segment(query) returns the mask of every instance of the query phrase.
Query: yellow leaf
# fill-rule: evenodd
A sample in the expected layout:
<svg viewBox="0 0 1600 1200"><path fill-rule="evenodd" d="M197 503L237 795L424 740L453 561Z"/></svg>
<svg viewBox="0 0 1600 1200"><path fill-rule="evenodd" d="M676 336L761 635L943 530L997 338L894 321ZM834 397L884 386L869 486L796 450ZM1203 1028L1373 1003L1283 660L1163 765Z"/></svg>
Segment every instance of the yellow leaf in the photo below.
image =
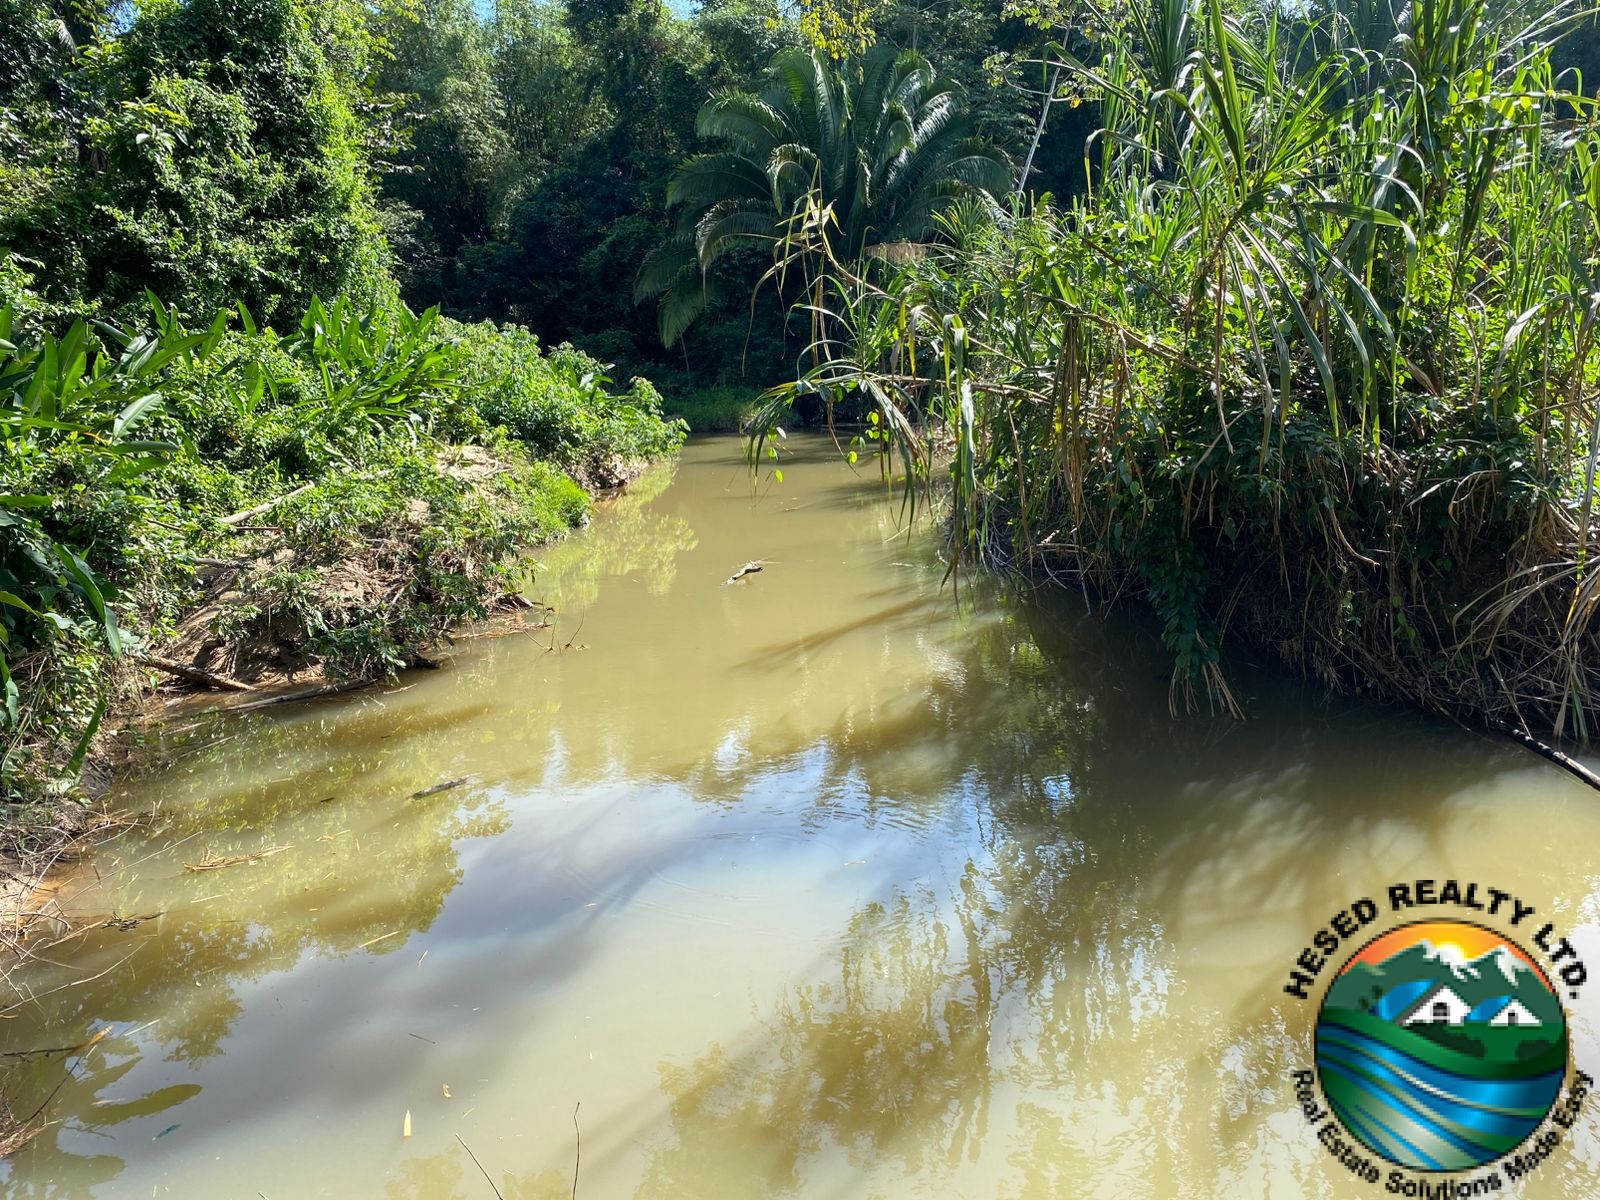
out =
<svg viewBox="0 0 1600 1200"><path fill-rule="evenodd" d="M402 1133L403 1138L408 1139L412 1136L412 1115L410 1110L406 1110L403 1122Z"/></svg>

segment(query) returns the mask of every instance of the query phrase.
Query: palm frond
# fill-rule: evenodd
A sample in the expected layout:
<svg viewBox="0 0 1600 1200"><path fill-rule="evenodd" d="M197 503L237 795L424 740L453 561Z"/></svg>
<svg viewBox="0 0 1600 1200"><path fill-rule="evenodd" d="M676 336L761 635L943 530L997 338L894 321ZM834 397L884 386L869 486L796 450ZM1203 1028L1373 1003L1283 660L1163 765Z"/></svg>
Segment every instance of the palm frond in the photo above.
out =
<svg viewBox="0 0 1600 1200"><path fill-rule="evenodd" d="M696 155L684 161L669 180L666 201L672 206L688 204L704 207L730 195L763 196L769 188L768 176L748 156L728 151Z"/></svg>
<svg viewBox="0 0 1600 1200"><path fill-rule="evenodd" d="M672 318L663 317L663 335L677 337L698 308L680 293L691 283L682 273L689 244L702 279L733 244L770 241L780 278L790 263L836 255L858 260L869 244L896 243L932 233L932 219L956 197L978 191L1002 194L1009 186L1010 169L1002 157L974 145L959 96L920 55L882 43L857 60L839 64L814 51L791 47L773 56L761 95L724 91L701 108L697 124L701 134L723 148L686 159L668 182L667 201L677 212L674 236L642 268L636 290L640 299L656 295L672 307Z"/></svg>
<svg viewBox="0 0 1600 1200"><path fill-rule="evenodd" d="M714 205L707 210L697 227L696 240L697 258L702 272L707 271L728 247L730 242L741 240L775 241L777 237L777 230L771 211L764 206L740 199L729 199Z"/></svg>
<svg viewBox="0 0 1600 1200"><path fill-rule="evenodd" d="M731 143L744 152L757 157L769 151L774 144L792 138L797 131L792 127L789 113L760 97L737 91L728 91L715 96L702 107L697 117L696 128L701 137Z"/></svg>

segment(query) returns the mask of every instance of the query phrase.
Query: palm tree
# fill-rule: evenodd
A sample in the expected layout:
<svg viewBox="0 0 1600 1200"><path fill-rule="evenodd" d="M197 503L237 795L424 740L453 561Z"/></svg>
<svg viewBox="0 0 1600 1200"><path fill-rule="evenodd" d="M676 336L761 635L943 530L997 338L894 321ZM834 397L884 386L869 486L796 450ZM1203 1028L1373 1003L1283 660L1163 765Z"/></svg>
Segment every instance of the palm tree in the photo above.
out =
<svg viewBox="0 0 1600 1200"><path fill-rule="evenodd" d="M1011 169L1000 154L976 137L953 84L937 79L933 66L920 55L880 43L860 58L837 63L819 52L793 48L774 56L761 95L729 90L712 98L698 114L699 135L725 143L725 149L687 158L669 181L668 202L679 209L675 234L646 260L636 284L636 301L659 295L661 339L671 346L706 305L712 265L734 245L754 242L792 248L795 221L822 213L830 250L846 261L858 260L878 247L921 239L932 233L935 217L963 197L992 198L1009 190Z"/></svg>

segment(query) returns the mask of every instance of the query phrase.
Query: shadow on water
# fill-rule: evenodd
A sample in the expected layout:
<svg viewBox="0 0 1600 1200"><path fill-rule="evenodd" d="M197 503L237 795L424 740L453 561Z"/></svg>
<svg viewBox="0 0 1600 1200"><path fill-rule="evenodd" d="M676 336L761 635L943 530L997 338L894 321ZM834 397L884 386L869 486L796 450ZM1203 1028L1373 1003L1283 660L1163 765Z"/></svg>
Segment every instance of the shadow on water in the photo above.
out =
<svg viewBox="0 0 1600 1200"><path fill-rule="evenodd" d="M1228 1195L1244 1181L1259 1187L1274 1155L1300 1195L1335 1195L1309 1137L1271 1141L1306 1018L1280 992L1286 967L1311 930L1358 893L1329 890L1329 878L1346 872L1357 890L1417 869L1429 875L1458 857L1437 833L1457 827L1461 800L1501 773L1539 779L1556 808L1588 799L1529 770L1518 752L1473 741L1421 718L1346 705L1310 707L1291 685L1256 679L1258 718L1248 725L1172 720L1157 700L1159 659L1148 653L1104 653L1105 626L1042 603L981 631L960 671L936 678L915 710L831 735L822 792L856 781L873 794L958 809L970 834L966 862L950 878L897 885L853 914L834 959L776 1003L744 1046L713 1045L689 1064L662 1067L672 1130L653 1158L639 1196L798 1194L830 1147L856 1171L949 1172L982 1153L1006 1153L1019 1169L997 1195ZM995 1094L1047 1096L1020 1103L1001 1147L989 1146ZM1542 879L1556 893L1593 882L1563 870L1582 861L1573 854ZM760 1145L761 1153L735 1158L715 1151L726 1144Z"/></svg>
<svg viewBox="0 0 1600 1200"><path fill-rule="evenodd" d="M454 1079L494 1078L515 1061L548 1092L544 1061L516 1059L506 1031L595 999L569 990L615 943L647 965L655 940L682 938L673 967L638 979L645 995L673 996L687 965L750 990L748 1021L657 1058L658 1095L642 1089L610 1105L584 1156L613 1194L659 1197L957 1193L1011 1197L1335 1196L1342 1181L1297 1120L1287 1078L1307 1057L1308 1012L1280 990L1290 962L1312 932L1356 896L1414 874L1508 881L1546 910L1591 921L1596 881L1584 847L1600 835L1593 799L1518 752L1405 713L1313 700L1272 675L1242 677L1255 717L1246 724L1169 715L1163 656L1138 629L1082 615L1076 598L983 596L954 609L927 550L895 541L892 516L858 528L850 551L827 518L784 535L780 565L749 589L722 585L727 568L771 532L752 518L743 458L717 451L673 488L618 502L585 540L544 554L533 587L566 614L593 606L583 663L522 638L487 646L423 689L251 724L154 785L163 839L180 846L143 890L121 878L100 892L133 927L89 934L60 971L38 971L9 1013L8 1045L67 1045L109 1022L118 1030L82 1059L25 1062L7 1084L25 1109L58 1085L58 1124L0 1177L19 1199L80 1195L119 1176L123 1159L94 1151L96 1132L132 1120L146 1139L195 1111L184 1072L220 1055L245 1009L290 1012L266 1051L244 1058L258 1111L300 1104L358 1105L366 1076L305 1078L305 1057L332 1042L360 1061L448 1038ZM696 958L711 927L795 917L813 903L837 916L774 987L751 985L724 960ZM496 1144L496 1178L508 1199L569 1195L567 1130L551 1125L533 1149ZM453 1145L423 1148L391 1167L382 1194L405 1199L484 1195L475 1165ZM1544 1195L1587 1196L1588 1134ZM236 869L185 873L177 863L279 847L290 848ZM422 935L442 974L394 960L412 935ZM165 1060L144 1093L118 1092L137 1063ZM849 490L793 471L801 499ZM743 525L721 530L703 514L724 496ZM147 842L130 835L116 847L134 877ZM753 930L734 952L757 957L774 938ZM434 781L466 776L465 786L408 800ZM603 606L635 591L649 598L609 617ZM816 888L777 910L769 890ZM470 979L471 1018L454 1014Z"/></svg>

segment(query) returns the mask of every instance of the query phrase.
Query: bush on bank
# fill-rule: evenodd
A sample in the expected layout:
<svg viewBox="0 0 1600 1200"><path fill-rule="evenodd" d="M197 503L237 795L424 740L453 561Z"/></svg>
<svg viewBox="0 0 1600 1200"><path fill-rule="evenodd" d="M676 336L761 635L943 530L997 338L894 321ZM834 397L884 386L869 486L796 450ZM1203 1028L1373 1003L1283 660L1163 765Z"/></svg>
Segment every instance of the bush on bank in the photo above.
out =
<svg viewBox="0 0 1600 1200"><path fill-rule="evenodd" d="M59 336L20 324L11 309L0 310L0 793L12 816L72 790L106 716L145 674L139 659L174 640L203 669L244 679L301 671L363 678L407 665L452 622L484 616L506 583L519 550L583 521L590 502L571 474L593 476L595 461L624 462L668 453L682 443L683 427L660 417L659 397L645 380L614 391L601 364L564 345L547 354L526 331L313 299L299 324L283 332L258 326L242 306L197 329L152 299L148 326L138 333L77 322ZM13 844L49 835L36 821L10 821Z"/></svg>

